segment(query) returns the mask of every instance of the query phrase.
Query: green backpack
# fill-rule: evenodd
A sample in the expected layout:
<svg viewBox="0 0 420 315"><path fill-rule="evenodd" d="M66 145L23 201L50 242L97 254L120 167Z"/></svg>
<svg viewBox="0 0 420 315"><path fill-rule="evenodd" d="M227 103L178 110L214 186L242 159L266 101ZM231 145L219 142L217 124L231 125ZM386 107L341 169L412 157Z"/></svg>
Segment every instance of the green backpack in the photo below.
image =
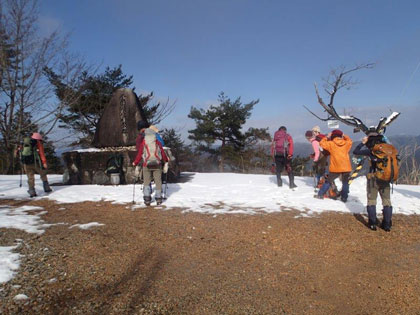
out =
<svg viewBox="0 0 420 315"><path fill-rule="evenodd" d="M107 167L105 171L106 174L109 175L115 173L122 173L123 162L123 158L122 154L114 153L109 158L107 162Z"/></svg>
<svg viewBox="0 0 420 315"><path fill-rule="evenodd" d="M21 152L21 160L23 164L34 164L35 162L35 152L33 146L31 142L32 142L30 137L25 137L23 140L23 149Z"/></svg>

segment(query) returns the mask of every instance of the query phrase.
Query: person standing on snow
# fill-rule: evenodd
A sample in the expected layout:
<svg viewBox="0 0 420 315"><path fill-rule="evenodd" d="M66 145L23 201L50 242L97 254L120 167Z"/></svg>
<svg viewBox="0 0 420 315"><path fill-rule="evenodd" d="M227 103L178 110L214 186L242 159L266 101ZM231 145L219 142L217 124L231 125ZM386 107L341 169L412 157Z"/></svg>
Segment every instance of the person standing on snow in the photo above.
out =
<svg viewBox="0 0 420 315"><path fill-rule="evenodd" d="M294 182L294 177L292 168L291 164L293 155L293 140L291 136L287 132L287 128L284 126L282 126L275 132L273 141L271 147L271 154L275 162L276 166L276 172L277 182L278 188L282 186L281 172L286 169L289 179L289 188L291 189L297 187Z"/></svg>
<svg viewBox="0 0 420 315"><path fill-rule="evenodd" d="M44 191L48 193L52 191L49 185L47 175L47 162L44 151L41 134L35 132L29 137L25 137L23 141L23 145L16 150L20 155L22 164L24 165L24 169L28 179L28 185L29 189L28 192L31 198L37 196L35 188L35 173L39 173L42 181L43 181L43 185Z"/></svg>
<svg viewBox="0 0 420 315"><path fill-rule="evenodd" d="M136 166L142 161L142 168L144 183L143 194L144 202L148 207L151 203L151 188L150 184L153 178L156 186L155 193L155 199L158 206L162 203L162 168L163 164L169 161L163 149L161 142L157 140L156 133L152 129L148 128L144 130L144 137L138 148L138 152L135 160L131 165Z"/></svg>
<svg viewBox="0 0 420 315"><path fill-rule="evenodd" d="M349 154L352 144L352 140L339 129L335 129L320 141L320 146L330 153L330 160L329 173L326 181L321 188L315 198L323 199L325 194L333 184L335 179L341 176L342 178L342 188L340 196L342 202L346 202L348 197L349 189L349 176L352 169Z"/></svg>
<svg viewBox="0 0 420 315"><path fill-rule="evenodd" d="M325 174L327 160L327 156L323 153L327 151L323 151L319 144L319 142L321 139L316 136L314 131L308 130L305 134L307 141L311 143L314 153L311 154L310 157L313 161L313 168L316 178L316 187L318 187L319 182L322 176L326 175ZM320 133L318 131L318 137Z"/></svg>
<svg viewBox="0 0 420 315"><path fill-rule="evenodd" d="M370 161L370 167L369 172L367 175L367 203L368 223L368 227L372 230L376 231L377 220L376 219L376 208L378 191L382 200L383 210L383 219L381 227L388 232L391 230L392 222L392 208L390 192L390 183L379 179L374 175L377 170L377 165L378 159L373 155L372 150L376 143L386 143L384 137L375 132L371 132L367 136L363 138L361 143L354 149L353 154L365 156L369 157Z"/></svg>

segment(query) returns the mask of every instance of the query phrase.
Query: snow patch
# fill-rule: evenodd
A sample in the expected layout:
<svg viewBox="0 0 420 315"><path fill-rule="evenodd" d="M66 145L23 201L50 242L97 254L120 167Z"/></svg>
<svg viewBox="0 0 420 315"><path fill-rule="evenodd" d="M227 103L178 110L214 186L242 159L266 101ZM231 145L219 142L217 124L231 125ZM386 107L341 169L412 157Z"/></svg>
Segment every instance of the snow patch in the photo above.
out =
<svg viewBox="0 0 420 315"><path fill-rule="evenodd" d="M15 273L15 272L19 267L19 260L20 254L16 253L11 252L18 246L5 246L7 247L0 246L0 283L4 283L12 279Z"/></svg>
<svg viewBox="0 0 420 315"><path fill-rule="evenodd" d="M94 227L101 226L105 225L97 222L89 222L91 223L81 224L75 224L69 227L69 229L76 227L81 228L79 229L86 230L91 228Z"/></svg>
<svg viewBox="0 0 420 315"><path fill-rule="evenodd" d="M16 301L20 301L29 299L28 298L28 296L24 294L20 294L16 295L13 299Z"/></svg>

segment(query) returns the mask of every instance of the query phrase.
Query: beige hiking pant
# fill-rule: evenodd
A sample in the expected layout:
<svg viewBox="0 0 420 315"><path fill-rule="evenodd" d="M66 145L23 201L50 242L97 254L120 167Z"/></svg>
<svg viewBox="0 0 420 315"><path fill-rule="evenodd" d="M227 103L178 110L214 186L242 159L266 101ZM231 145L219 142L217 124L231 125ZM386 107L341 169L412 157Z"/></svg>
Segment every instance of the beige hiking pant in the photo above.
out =
<svg viewBox="0 0 420 315"><path fill-rule="evenodd" d="M28 179L28 185L30 189L34 189L35 185L35 173L41 174L40 175L41 179L44 183L44 181L48 181L47 176L47 170L41 168L35 163L33 164L24 164L24 169Z"/></svg>

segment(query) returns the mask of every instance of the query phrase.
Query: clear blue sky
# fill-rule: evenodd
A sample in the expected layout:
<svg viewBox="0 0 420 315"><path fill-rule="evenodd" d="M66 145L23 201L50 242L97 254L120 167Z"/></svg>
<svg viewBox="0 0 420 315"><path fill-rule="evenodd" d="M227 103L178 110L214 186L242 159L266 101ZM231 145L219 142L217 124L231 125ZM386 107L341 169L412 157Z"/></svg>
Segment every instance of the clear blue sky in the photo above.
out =
<svg viewBox="0 0 420 315"><path fill-rule="evenodd" d="M66 32L71 32L70 49L81 54L90 62L112 67L122 64L124 72L133 76L137 93L154 91L157 98L177 100L177 107L172 116L161 123L160 127L183 128L181 133L185 136L194 125L187 117L191 106L205 107L216 101L219 92L223 91L231 98L241 97L244 102L259 99L247 126L268 127L272 133L281 125L286 125L297 140L303 139L303 133L317 123L326 131L326 126L303 109L304 104L321 115L321 109L316 100L313 83L318 82L321 86L321 78L326 76L331 68L341 65L353 66L357 63L377 62L375 69L359 71L353 76L361 82L355 89L338 92L335 103L341 114L343 108L370 124L377 121L381 115L389 115L389 109L403 111L402 115L388 130L388 134L420 134L417 121L420 114L420 69L415 72L420 60L420 1L361 0L329 1L206 0L155 0L151 1L129 0L41 0L41 26L44 31L57 27Z"/></svg>

